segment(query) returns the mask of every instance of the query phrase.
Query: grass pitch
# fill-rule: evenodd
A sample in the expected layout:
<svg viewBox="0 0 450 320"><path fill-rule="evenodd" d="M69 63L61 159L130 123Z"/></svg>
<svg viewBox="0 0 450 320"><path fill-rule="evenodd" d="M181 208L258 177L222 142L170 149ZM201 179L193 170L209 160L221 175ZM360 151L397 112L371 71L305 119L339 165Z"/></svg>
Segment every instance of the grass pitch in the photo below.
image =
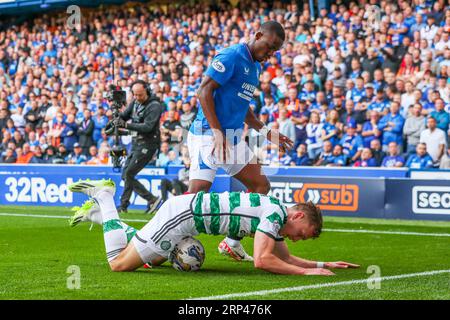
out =
<svg viewBox="0 0 450 320"><path fill-rule="evenodd" d="M0 299L187 299L235 294L232 299L444 299L450 299L450 222L417 222L326 217L324 225L325 230L319 239L288 244L292 253L308 259L327 261L343 260L360 264L360 269L336 270L337 275L332 277L275 275L254 269L251 263L233 261L217 252L217 245L224 238L204 235L198 237L206 249L206 259L201 271L189 273L177 272L167 263L153 270L143 269L130 273L114 273L110 271L106 259L101 228L97 225L89 232L89 224L81 224L73 229L68 226L67 217L72 214L68 208L2 206L0 210ZM374 273L367 273L368 266L378 266L381 277L421 273L420 275L383 280L378 287L370 278ZM71 281L71 265L80 270L80 289L69 289ZM151 216L132 212L121 217L124 219L146 220ZM249 238L242 241L248 252L252 253L253 240ZM127 221L132 227L141 228L145 222ZM447 270L438 274L422 274L434 270ZM269 290L286 288L276 293ZM367 283L363 281L349 281L369 279Z"/></svg>

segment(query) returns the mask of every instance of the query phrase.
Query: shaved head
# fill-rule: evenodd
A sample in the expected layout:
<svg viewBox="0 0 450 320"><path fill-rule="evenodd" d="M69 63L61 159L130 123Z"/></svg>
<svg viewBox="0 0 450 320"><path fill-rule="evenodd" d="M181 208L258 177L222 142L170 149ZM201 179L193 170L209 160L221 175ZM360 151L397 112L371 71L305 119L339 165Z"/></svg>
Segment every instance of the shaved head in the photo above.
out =
<svg viewBox="0 0 450 320"><path fill-rule="evenodd" d="M262 24L260 30L264 33L269 32L267 33L275 34L283 43L285 39L285 33L284 29L281 24L276 21L269 21Z"/></svg>
<svg viewBox="0 0 450 320"><path fill-rule="evenodd" d="M275 21L270 21L263 23L257 33L250 40L248 44L252 56L254 60L261 62L265 61L269 59L273 56L275 52L279 50L282 46L284 42L285 38L285 32L283 26L279 23Z"/></svg>

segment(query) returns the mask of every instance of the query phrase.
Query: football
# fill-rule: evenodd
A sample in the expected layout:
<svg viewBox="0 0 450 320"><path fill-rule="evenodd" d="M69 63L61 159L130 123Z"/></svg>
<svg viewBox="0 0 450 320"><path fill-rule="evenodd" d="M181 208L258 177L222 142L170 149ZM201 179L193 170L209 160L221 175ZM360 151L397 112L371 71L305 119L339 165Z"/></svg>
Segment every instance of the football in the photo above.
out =
<svg viewBox="0 0 450 320"><path fill-rule="evenodd" d="M200 241L191 237L185 237L178 243L177 243L174 249L169 256L169 260L172 264L175 269L181 271L195 271L199 270L203 263L205 258L205 251L203 246Z"/></svg>

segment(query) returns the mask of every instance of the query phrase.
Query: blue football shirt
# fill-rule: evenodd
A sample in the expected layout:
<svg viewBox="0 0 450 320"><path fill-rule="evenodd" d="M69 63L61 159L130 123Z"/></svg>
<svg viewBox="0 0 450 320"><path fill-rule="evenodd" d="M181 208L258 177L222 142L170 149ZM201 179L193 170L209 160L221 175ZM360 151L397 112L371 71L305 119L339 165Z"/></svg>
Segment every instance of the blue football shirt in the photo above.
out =
<svg viewBox="0 0 450 320"><path fill-rule="evenodd" d="M213 92L216 115L223 130L231 129L235 130L244 128L244 121L249 108L249 104L253 98L253 94L259 82L259 76L261 72L261 66L259 62L254 61L246 44L237 44L221 50L213 59L205 74L221 85ZM211 134L210 126L199 102L199 110L196 118L190 128L190 132L197 135L204 134Z"/></svg>

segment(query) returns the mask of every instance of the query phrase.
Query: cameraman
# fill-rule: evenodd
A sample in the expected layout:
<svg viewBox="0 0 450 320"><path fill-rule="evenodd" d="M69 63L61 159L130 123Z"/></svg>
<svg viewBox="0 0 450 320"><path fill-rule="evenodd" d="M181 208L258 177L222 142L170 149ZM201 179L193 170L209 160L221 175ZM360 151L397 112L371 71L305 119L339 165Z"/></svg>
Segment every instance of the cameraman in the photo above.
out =
<svg viewBox="0 0 450 320"><path fill-rule="evenodd" d="M146 82L142 80L137 80L131 84L131 90L134 99L120 116L117 126L130 132L132 139L132 148L123 168L122 178L125 184L123 193L120 200L119 212L127 212L127 208L130 204L129 200L133 191L144 199L148 201L146 213L153 212L161 202L161 198L155 196L151 193L136 179L136 175L147 165L159 148L161 138L160 133L159 123L163 108L158 98L152 94ZM131 122L126 121L131 120Z"/></svg>

